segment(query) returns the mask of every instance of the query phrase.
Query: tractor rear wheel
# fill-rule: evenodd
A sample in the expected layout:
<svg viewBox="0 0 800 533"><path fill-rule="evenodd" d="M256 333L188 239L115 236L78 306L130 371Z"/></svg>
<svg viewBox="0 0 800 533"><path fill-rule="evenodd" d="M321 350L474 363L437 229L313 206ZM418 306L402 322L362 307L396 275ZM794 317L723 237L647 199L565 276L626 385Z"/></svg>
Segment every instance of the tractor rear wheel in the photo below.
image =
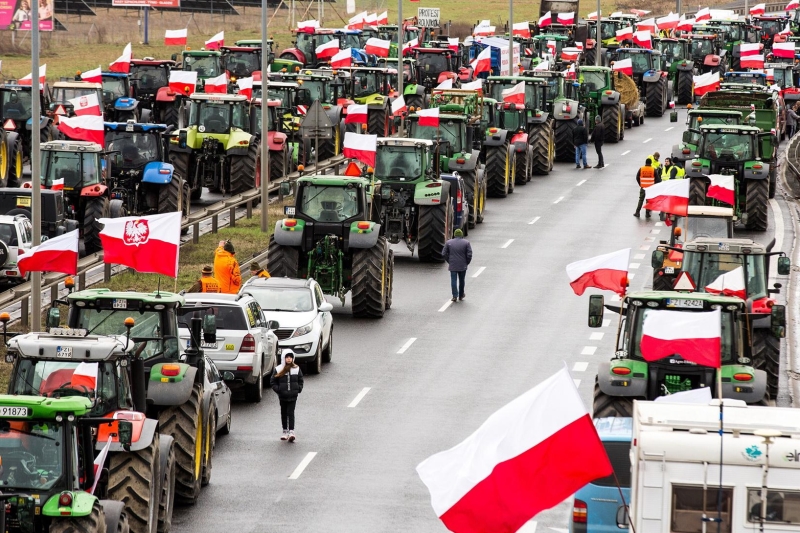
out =
<svg viewBox="0 0 800 533"><path fill-rule="evenodd" d="M749 230L762 231L767 231L768 221L768 215L767 211L768 203L768 192L769 186L768 179L763 179L759 180L748 180L746 184L746 190L745 211L747 214L747 221L746 228Z"/></svg>
<svg viewBox="0 0 800 533"><path fill-rule="evenodd" d="M556 155L555 160L559 162L571 162L575 160L575 146L573 142L573 131L578 127L577 120L557 120L555 123L555 143Z"/></svg>
<svg viewBox="0 0 800 533"><path fill-rule="evenodd" d="M203 390L201 386L195 385L189 398L186 402L180 405L167 407L159 415L159 425L160 431L173 436L176 461L175 492L176 501L186 504L195 504L200 493L201 487L204 427L202 415L202 406Z"/></svg>
<svg viewBox="0 0 800 533"><path fill-rule="evenodd" d="M689 205L705 205L706 197L707 184L704 178L689 178L690 180Z"/></svg>
<svg viewBox="0 0 800 533"><path fill-rule="evenodd" d="M611 143L618 143L621 139L620 132L622 128L621 106L619 104L602 106L602 122L605 130L604 137L604 142Z"/></svg>
<svg viewBox="0 0 800 533"><path fill-rule="evenodd" d="M162 115L161 122L167 124L168 126L171 125L178 127L179 123L179 113L178 109L174 106L169 106L164 109Z"/></svg>
<svg viewBox="0 0 800 533"><path fill-rule="evenodd" d="M485 174L487 182L487 195L491 197L503 198L507 196L509 191L509 178L510 174L509 155L508 144L498 146L493 146L487 147L485 170Z"/></svg>
<svg viewBox="0 0 800 533"><path fill-rule="evenodd" d="M691 72L678 71L676 74L677 78L676 83L677 104L687 104L692 103L692 90L693 78Z"/></svg>
<svg viewBox="0 0 800 533"><path fill-rule="evenodd" d="M446 203L440 205L428 206L420 206L417 233L417 251L420 262L444 262L442 251L447 240L451 238L453 229L453 212L451 200L447 195Z"/></svg>
<svg viewBox="0 0 800 533"><path fill-rule="evenodd" d="M247 193L255 190L256 174L256 168L260 146L258 143L250 143L247 153L243 155L227 156L230 162L229 187L229 194L234 195Z"/></svg>
<svg viewBox="0 0 800 533"><path fill-rule="evenodd" d="M515 185L526 185L530 179L529 168L529 157L531 150L531 146L526 146L526 149L522 152L516 152L514 161L515 169Z"/></svg>
<svg viewBox="0 0 800 533"><path fill-rule="evenodd" d="M388 128L387 111L386 107L378 109L369 109L368 112L368 125L367 123L368 134L375 135L382 137L388 136ZM322 160L322 156L320 154L320 161Z"/></svg>
<svg viewBox="0 0 800 533"><path fill-rule="evenodd" d="M96 223L99 219L110 217L110 206L109 199L104 196L86 198L84 211L83 230L84 247L87 254L91 254L102 250L102 245L99 235L101 230L97 227Z"/></svg>
<svg viewBox="0 0 800 533"><path fill-rule="evenodd" d="M269 150L270 182L284 177L287 173L286 168L287 154L286 145L284 144L281 150ZM260 186L259 182L256 186Z"/></svg>
<svg viewBox="0 0 800 533"><path fill-rule="evenodd" d="M91 513L85 516L77 517L54 518L51 523L49 529L49 533L116 533L107 531L104 511L98 499L93 504Z"/></svg>
<svg viewBox="0 0 800 533"><path fill-rule="evenodd" d="M158 515L158 533L168 533L171 531L175 491L175 458L174 441L172 437L165 435L161 435L159 445L160 472L161 476L160 491L160 497Z"/></svg>
<svg viewBox="0 0 800 533"><path fill-rule="evenodd" d="M385 237L379 237L377 242L373 247L366 249L358 249L353 251L352 268L352 308L353 316L359 318L379 318L383 317L386 307L387 273L388 275L387 244Z"/></svg>
<svg viewBox="0 0 800 533"><path fill-rule="evenodd" d="M108 499L124 502L129 519L129 526L132 533L156 533L158 522L159 505L161 501L159 471L160 473L159 443L160 437L159 433L154 433L152 441L146 448L133 452L112 453L110 457L108 480Z"/></svg>
<svg viewBox="0 0 800 533"><path fill-rule="evenodd" d="M22 139L18 136L9 154L9 170L7 183L7 187L19 187L23 176L23 161L24 157Z"/></svg>
<svg viewBox="0 0 800 533"><path fill-rule="evenodd" d="M169 155L170 161L174 167L174 174L177 174L181 176L189 183L190 189L190 196L191 200L199 200L202 194L202 182L198 180L197 184L192 183L190 171L191 153L189 152L179 152L171 151Z"/></svg>
<svg viewBox="0 0 800 533"><path fill-rule="evenodd" d="M775 197L777 186L777 175L775 166L774 164L770 166L769 181L769 199L773 199Z"/></svg>
<svg viewBox="0 0 800 533"><path fill-rule="evenodd" d="M475 190L476 184L476 178L477 168L459 172L464 181L466 192L466 199L472 198L473 203L470 207L468 223L468 228L474 228L476 223L476 215L474 207L476 202L475 201L476 196L479 192Z"/></svg>
<svg viewBox="0 0 800 533"><path fill-rule="evenodd" d="M554 135L552 121L546 121L546 122L534 125L529 133L529 143L532 149L529 166L533 175L548 175L553 166L554 152Z"/></svg>
<svg viewBox="0 0 800 533"><path fill-rule="evenodd" d="M652 287L654 291L671 291L673 288L674 280L674 276L666 274L662 275L658 275L658 273L654 271L653 276L653 280Z"/></svg>
<svg viewBox="0 0 800 533"><path fill-rule="evenodd" d="M0 183L7 183L10 172L11 160L10 160L12 148L8 144L7 133L0 127Z"/></svg>
<svg viewBox="0 0 800 533"><path fill-rule="evenodd" d="M609 396L602 392L596 379L593 396L593 418L616 417L632 417L633 413L632 404L633 406L633 399L628 397L621 397Z"/></svg>
<svg viewBox="0 0 800 533"><path fill-rule="evenodd" d="M393 284L394 274L393 276L394 260L394 251L390 249L388 250L387 267L387 273L385 297L385 308L386 310L390 309L392 304ZM333 336L331 331L331 336L328 349L327 362L330 362L330 352L332 349Z"/></svg>
<svg viewBox="0 0 800 533"><path fill-rule="evenodd" d="M159 214L175 212L179 211L182 203L181 198L182 180L174 172L170 183L163 185L159 188L158 209Z"/></svg>
<svg viewBox="0 0 800 533"><path fill-rule="evenodd" d="M287 277L292 278L297 277L299 266L300 251L296 248L277 244L273 235L270 239L268 248L267 269L272 277Z"/></svg>
<svg viewBox="0 0 800 533"><path fill-rule="evenodd" d="M771 398L777 398L779 386L780 366L780 340L773 335L770 328L759 328L753 330L753 368L766 371L767 377L767 390Z"/></svg>
<svg viewBox="0 0 800 533"><path fill-rule="evenodd" d="M321 162L335 156L337 152L338 136L338 127L334 126L331 139L320 139L317 151L319 155L319 161Z"/></svg>
<svg viewBox="0 0 800 533"><path fill-rule="evenodd" d="M646 94L646 112L647 116L655 117L659 117L663 116L665 108L664 102L666 89L665 78L662 77L658 82L647 83Z"/></svg>

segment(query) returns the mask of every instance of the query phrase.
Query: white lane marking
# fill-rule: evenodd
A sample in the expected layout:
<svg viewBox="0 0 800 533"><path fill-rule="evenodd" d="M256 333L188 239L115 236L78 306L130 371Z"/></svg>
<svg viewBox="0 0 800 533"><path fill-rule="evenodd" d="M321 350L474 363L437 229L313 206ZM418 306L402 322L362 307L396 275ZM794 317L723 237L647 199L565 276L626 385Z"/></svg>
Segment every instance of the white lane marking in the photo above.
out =
<svg viewBox="0 0 800 533"><path fill-rule="evenodd" d="M589 340L596 340L598 341L603 339L605 333L603 332L594 332L590 334L590 336Z"/></svg>
<svg viewBox="0 0 800 533"><path fill-rule="evenodd" d="M448 300L438 311L439 312L443 312L453 304L452 300Z"/></svg>
<svg viewBox="0 0 800 533"><path fill-rule="evenodd" d="M645 258L645 254L636 254L632 257L635 259L640 260Z"/></svg>
<svg viewBox="0 0 800 533"><path fill-rule="evenodd" d="M644 139L643 144L650 142L652 139L653 138L649 138L645 140Z"/></svg>
<svg viewBox="0 0 800 533"><path fill-rule="evenodd" d="M368 387L364 387L360 392L348 406L348 408L353 408L357 406L359 402L363 399L370 390L372 388ZM402 352L397 352L400 353Z"/></svg>
<svg viewBox="0 0 800 533"><path fill-rule="evenodd" d="M534 224L542 217L538 216L527 223L530 225Z"/></svg>
<svg viewBox="0 0 800 533"><path fill-rule="evenodd" d="M640 263L630 263L629 265L629 269L637 269L640 267Z"/></svg>
<svg viewBox="0 0 800 533"><path fill-rule="evenodd" d="M575 362L572 369L573 372L583 372L587 370L588 366L588 362Z"/></svg>
<svg viewBox="0 0 800 533"><path fill-rule="evenodd" d="M418 339L416 338L411 338L395 353L400 354L402 354L406 352L409 347Z"/></svg>
<svg viewBox="0 0 800 533"><path fill-rule="evenodd" d="M485 266L481 267L471 276L473 278L477 278L486 268Z"/></svg>
<svg viewBox="0 0 800 533"><path fill-rule="evenodd" d="M580 186L586 182L587 180L585 179L576 184L576 186Z"/></svg>
<svg viewBox="0 0 800 533"><path fill-rule="evenodd" d="M577 389L580 386L581 380L579 379L573 379L574 384Z"/></svg>
<svg viewBox="0 0 800 533"><path fill-rule="evenodd" d="M654 229L649 233L654 234L659 234L661 230L659 229Z"/></svg>
<svg viewBox="0 0 800 533"><path fill-rule="evenodd" d="M656 239L653 237L645 237L644 241L647 242L652 242Z"/></svg>
<svg viewBox="0 0 800 533"><path fill-rule="evenodd" d="M551 527L547 528L549 529L556 532L557 533L569 533L569 530L565 528L560 528Z"/></svg>
<svg viewBox="0 0 800 533"><path fill-rule="evenodd" d="M630 280L631 280L635 277L635 273L628 273L627 275L627 279Z"/></svg>
<svg viewBox="0 0 800 533"><path fill-rule="evenodd" d="M649 250L651 246L649 245L641 245L639 249L642 250Z"/></svg>
<svg viewBox="0 0 800 533"><path fill-rule="evenodd" d="M597 347L593 346L585 346L581 352L581 355L594 355L597 349Z"/></svg>
<svg viewBox="0 0 800 533"><path fill-rule="evenodd" d="M562 196L560 197L553 202L553 204L556 204L563 200L565 198Z"/></svg>
<svg viewBox="0 0 800 533"><path fill-rule="evenodd" d="M510 244L515 240L513 239L509 239L506 243L500 247L504 249L510 246Z"/></svg>
<svg viewBox="0 0 800 533"><path fill-rule="evenodd" d="M603 322L602 327L604 327L604 328L609 326L611 322L611 319L604 319Z"/></svg>
<svg viewBox="0 0 800 533"><path fill-rule="evenodd" d="M622 156L626 155L632 151L630 150L628 150L624 152L620 155Z"/></svg>
<svg viewBox="0 0 800 533"><path fill-rule="evenodd" d="M533 521L531 520L524 524L521 528L517 530L517 533L535 533L537 526L537 521Z"/></svg>
<svg viewBox="0 0 800 533"><path fill-rule="evenodd" d="M317 452L309 452L300 463L294 471L289 477L289 479L298 479L305 469L307 467L317 454Z"/></svg>
<svg viewBox="0 0 800 533"><path fill-rule="evenodd" d="M667 128L663 131L670 131L675 128L674 127L674 126L672 126Z"/></svg>
<svg viewBox="0 0 800 533"><path fill-rule="evenodd" d="M773 216L775 223L775 236L781 236L778 242L778 250L782 249L784 226L782 211L779 204L776 199L770 199L769 202L773 212ZM770 282L774 282L777 276L777 259L770 262L770 269L769 276Z"/></svg>

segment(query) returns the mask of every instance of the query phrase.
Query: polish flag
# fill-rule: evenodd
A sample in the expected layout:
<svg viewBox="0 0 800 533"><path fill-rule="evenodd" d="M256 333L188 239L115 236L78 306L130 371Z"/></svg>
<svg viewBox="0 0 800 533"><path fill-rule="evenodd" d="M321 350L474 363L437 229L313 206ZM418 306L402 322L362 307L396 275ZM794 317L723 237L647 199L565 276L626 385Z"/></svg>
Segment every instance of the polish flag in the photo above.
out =
<svg viewBox="0 0 800 533"><path fill-rule="evenodd" d="M392 102L391 107L392 116L400 116L407 112L407 107L403 95L401 95Z"/></svg>
<svg viewBox="0 0 800 533"><path fill-rule="evenodd" d="M53 180L51 184L50 189L55 191L64 189L64 177Z"/></svg>
<svg viewBox="0 0 800 533"><path fill-rule="evenodd" d="M577 296L581 296L587 288L592 287L611 291L621 294L625 293L628 281L627 277L631 248L622 250L571 263L566 268L567 274L570 279L570 285Z"/></svg>
<svg viewBox="0 0 800 533"><path fill-rule="evenodd" d="M783 58L795 58L795 42L786 42L782 43L773 43L773 56Z"/></svg>
<svg viewBox="0 0 800 533"><path fill-rule="evenodd" d="M598 12L595 11L587 15L586 18L588 20L597 20L598 16Z"/></svg>
<svg viewBox="0 0 800 533"><path fill-rule="evenodd" d="M712 174L708 176L710 180L710 185L707 191L706 196L726 203L730 205L734 205L735 198L734 193L734 176L730 175L722 175Z"/></svg>
<svg viewBox="0 0 800 533"><path fill-rule="evenodd" d="M462 533L512 533L518 530L535 515L559 504L589 482L613 473L610 462L596 431L591 418L567 369L563 369L496 411L471 435L454 447L429 457L417 466L417 473L430 492L432 508L448 530Z"/></svg>
<svg viewBox="0 0 800 533"><path fill-rule="evenodd" d="M779 32L778 35L784 36L788 36L792 35L791 24L787 21L786 25L785 25L784 29Z"/></svg>
<svg viewBox="0 0 800 533"><path fill-rule="evenodd" d="M800 6L800 0L790 0L785 9L785 11L788 11L798 9Z"/></svg>
<svg viewBox="0 0 800 533"><path fill-rule="evenodd" d="M482 91L483 78L479 78L474 81L467 83L461 85L461 90L465 90Z"/></svg>
<svg viewBox="0 0 800 533"><path fill-rule="evenodd" d="M751 16L759 16L764 15L765 11L765 5L764 3L760 3L753 6L749 9L749 12Z"/></svg>
<svg viewBox="0 0 800 533"><path fill-rule="evenodd" d="M40 85L46 83L46 74L47 66L48 65L44 64L39 67L39 81ZM31 73L18 80L18 85L32 85L32 73Z"/></svg>
<svg viewBox="0 0 800 533"><path fill-rule="evenodd" d="M679 14L670 13L669 15L662 17L657 19L657 24L659 29L671 30L675 28L678 24L680 20Z"/></svg>
<svg viewBox="0 0 800 533"><path fill-rule="evenodd" d="M448 38L448 48L454 51L454 52L458 52L459 48L459 39L457 38Z"/></svg>
<svg viewBox="0 0 800 533"><path fill-rule="evenodd" d="M697 76L693 76L693 91L695 96L701 96L709 92L718 90L720 87L720 76L718 72L713 73L708 73Z"/></svg>
<svg viewBox="0 0 800 533"><path fill-rule="evenodd" d="M369 38L366 42L365 47L365 51L369 54L373 54L379 57L388 57L391 43L392 42L388 40L384 40L376 38Z"/></svg>
<svg viewBox="0 0 800 533"><path fill-rule="evenodd" d="M187 27L183 29L175 30L166 30L165 35L165 39L164 44L167 46L185 46L187 43L188 31Z"/></svg>
<svg viewBox="0 0 800 533"><path fill-rule="evenodd" d="M573 48L569 47L563 49L561 55L561 59L564 61L576 61L579 57L581 51L577 48Z"/></svg>
<svg viewBox="0 0 800 533"><path fill-rule="evenodd" d="M418 38L416 38L403 44L403 52L404 54L408 51L419 46L419 42Z"/></svg>
<svg viewBox="0 0 800 533"><path fill-rule="evenodd" d="M68 117L63 116L59 119L58 130L68 138L74 140L82 140L96 143L102 146L104 143L104 124L102 116L94 115L86 115L82 116Z"/></svg>
<svg viewBox="0 0 800 533"><path fill-rule="evenodd" d="M368 105L350 104L347 108L347 114L345 120L345 124L367 124L368 118Z"/></svg>
<svg viewBox="0 0 800 533"><path fill-rule="evenodd" d="M689 193L690 179L681 179L679 180L668 180L657 183L645 189L646 199L645 209L686 217L687 216L689 200Z"/></svg>
<svg viewBox="0 0 800 533"><path fill-rule="evenodd" d="M658 27L656 23L654 18L650 18L640 22L636 24L636 30L641 31L647 30L653 33L657 32Z"/></svg>
<svg viewBox="0 0 800 533"><path fill-rule="evenodd" d="M335 68L350 67L352 64L352 48L347 48L336 53L331 59L331 68Z"/></svg>
<svg viewBox="0 0 800 533"><path fill-rule="evenodd" d="M439 126L439 108L428 109L416 111L419 118L418 122L419 126L435 127L438 128Z"/></svg>
<svg viewBox="0 0 800 533"><path fill-rule="evenodd" d="M543 61L538 65L534 67L533 71L548 71L550 67L549 63L550 62L546 60L544 61Z"/></svg>
<svg viewBox="0 0 800 533"><path fill-rule="evenodd" d="M385 11L384 12L377 16L377 24L380 25L387 25L388 23L388 13L389 12Z"/></svg>
<svg viewBox="0 0 800 533"><path fill-rule="evenodd" d="M98 68L85 72L80 75L81 80L86 82L93 83L102 83L102 70L99 65Z"/></svg>
<svg viewBox="0 0 800 533"><path fill-rule="evenodd" d="M340 49L339 39L337 38L320 45L316 47L315 52L316 56L318 60L323 59L330 59L338 53Z"/></svg>
<svg viewBox="0 0 800 533"><path fill-rule="evenodd" d="M70 387L79 389L83 387L91 391L96 389L97 385L98 363L81 362L74 370L70 382ZM77 233L77 231L73 231L72 233Z"/></svg>
<svg viewBox="0 0 800 533"><path fill-rule="evenodd" d="M486 47L480 52L476 58L471 64L475 76L483 72L491 72L491 47Z"/></svg>
<svg viewBox="0 0 800 533"><path fill-rule="evenodd" d="M448 78L443 81L437 85L434 89L435 90L449 90L453 88L453 83L452 79Z"/></svg>
<svg viewBox="0 0 800 533"><path fill-rule="evenodd" d="M567 13L557 13L557 23L565 25L571 25L575 23L575 12L569 12Z"/></svg>
<svg viewBox="0 0 800 533"><path fill-rule="evenodd" d="M253 76L250 77L237 79L236 83L238 88L238 94L245 96L248 100L252 98L253 84Z"/></svg>
<svg viewBox="0 0 800 533"><path fill-rule="evenodd" d="M367 16L364 20L364 24L368 26L377 26L378 24L377 20L378 18L376 13L371 13L367 15Z"/></svg>
<svg viewBox="0 0 800 533"><path fill-rule="evenodd" d="M634 45L647 49L652 49L652 36L650 30L645 30L643 31L636 31L633 35L633 41Z"/></svg>
<svg viewBox="0 0 800 533"><path fill-rule="evenodd" d="M580 51L583 51L584 49L584 44L581 42L575 42L574 46Z"/></svg>
<svg viewBox="0 0 800 533"><path fill-rule="evenodd" d="M306 33L314 33L315 30L319 28L319 22L316 20L309 20L303 21L298 23L297 32Z"/></svg>
<svg viewBox="0 0 800 533"><path fill-rule="evenodd" d="M699 23L705 20L711 20L711 16L710 9L707 7L701 9L697 12L695 16L695 20Z"/></svg>
<svg viewBox="0 0 800 533"><path fill-rule="evenodd" d="M666 357L677 355L686 360L705 366L720 368L721 364L721 313L719 309L709 312L698 312L648 309L644 318L640 343L642 357L647 361L656 361Z"/></svg>
<svg viewBox="0 0 800 533"><path fill-rule="evenodd" d="M209 40L205 41L205 48L208 50L217 50L221 48L224 44L224 31L221 31L210 38Z"/></svg>
<svg viewBox="0 0 800 533"><path fill-rule="evenodd" d="M693 25L697 22L696 19L688 19L682 18L676 27L676 30L681 31L687 32L691 32L693 28Z"/></svg>
<svg viewBox="0 0 800 533"><path fill-rule="evenodd" d="M102 112L99 101L96 94L92 93L84 96L80 96L67 101L72 104L75 115L81 116L86 115L102 116Z"/></svg>
<svg viewBox="0 0 800 533"><path fill-rule="evenodd" d="M552 40L548 40L546 44L547 49L548 53L552 56L555 56L557 47L556 41Z"/></svg>
<svg viewBox="0 0 800 533"><path fill-rule="evenodd" d="M181 212L175 212L141 217L101 218L98 222L105 225L100 234L104 256L104 262L123 265L142 273L158 273L177 278L181 225Z"/></svg>
<svg viewBox="0 0 800 533"><path fill-rule="evenodd" d="M713 294L736 297L746 299L746 289L743 271L741 266L719 276L710 284L706 286L704 290L709 293Z"/></svg>
<svg viewBox="0 0 800 533"><path fill-rule="evenodd" d="M630 12L640 17L644 17L652 11L647 10L635 9L631 9Z"/></svg>
<svg viewBox="0 0 800 533"><path fill-rule="evenodd" d="M740 46L740 56L743 57L753 55L757 55L761 53L762 47L761 43L741 43Z"/></svg>
<svg viewBox="0 0 800 533"><path fill-rule="evenodd" d="M552 21L551 11L548 11L547 13L540 18L539 17L538 23L538 27L541 28L551 25Z"/></svg>
<svg viewBox="0 0 800 533"><path fill-rule="evenodd" d="M364 11L356 15L349 19L348 23L347 28L352 30L357 29L362 29L367 13L368 12Z"/></svg>
<svg viewBox="0 0 800 533"><path fill-rule="evenodd" d="M227 93L228 81L227 75L224 73L216 77L210 78L205 80L203 89L205 93L214 93L225 94Z"/></svg>
<svg viewBox="0 0 800 533"><path fill-rule="evenodd" d="M343 153L344 157L355 159L367 165L374 167L375 163L377 146L377 135L358 134L351 132L346 132L343 144Z"/></svg>
<svg viewBox="0 0 800 533"><path fill-rule="evenodd" d="M69 275L76 275L79 250L79 233L77 229L68 233L49 239L30 249L23 255L18 258L18 267L22 276L29 272L57 272ZM56 190L55 181L51 190ZM60 185L63 190L63 178Z"/></svg>
<svg viewBox="0 0 800 533"><path fill-rule="evenodd" d="M632 40L633 36L633 27L627 27L616 31L616 39L619 43L625 40Z"/></svg>
<svg viewBox="0 0 800 533"><path fill-rule="evenodd" d="M525 82L523 81L512 87L503 90L501 94L503 102L511 103L515 104L524 105L525 101Z"/></svg>
<svg viewBox="0 0 800 533"><path fill-rule="evenodd" d="M111 446L113 436L109 435L108 439L100 454L95 458L93 466L94 477L94 481L92 486L90 490L90 494L94 494L98 484L100 477L99 473L102 469Z"/></svg>
<svg viewBox="0 0 800 533"><path fill-rule="evenodd" d="M530 26L528 21L523 21L525 22L514 23L512 28L514 28L512 32L514 36L519 36L525 38L531 38Z"/></svg>
<svg viewBox="0 0 800 533"><path fill-rule="evenodd" d="M473 29L473 35L478 36L487 36L495 34L496 27L488 24L489 21L483 21Z"/></svg>
<svg viewBox="0 0 800 533"><path fill-rule="evenodd" d="M132 58L132 47L130 42L125 47L120 57L110 64L109 69L110 72L122 73L126 73L126 74L130 72L130 62Z"/></svg>
<svg viewBox="0 0 800 533"><path fill-rule="evenodd" d="M621 72L629 76L633 76L633 72L632 61L630 57L625 59L616 61L612 64L612 70Z"/></svg>
<svg viewBox="0 0 800 533"><path fill-rule="evenodd" d="M764 65L764 55L750 55L746 56L742 56L740 59L740 64L742 68L763 69Z"/></svg>
<svg viewBox="0 0 800 533"><path fill-rule="evenodd" d="M197 76L197 71L189 71L171 70L169 78L169 88L173 91L180 94L189 95L193 94L196 90Z"/></svg>

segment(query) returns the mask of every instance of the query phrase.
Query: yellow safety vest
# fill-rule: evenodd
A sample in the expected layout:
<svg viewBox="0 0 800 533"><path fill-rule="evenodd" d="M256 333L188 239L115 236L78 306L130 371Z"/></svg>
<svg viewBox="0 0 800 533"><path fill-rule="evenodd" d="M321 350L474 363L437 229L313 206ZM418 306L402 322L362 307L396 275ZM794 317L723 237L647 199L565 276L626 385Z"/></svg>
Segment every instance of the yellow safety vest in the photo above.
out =
<svg viewBox="0 0 800 533"><path fill-rule="evenodd" d="M653 155L648 156L648 158L650 162L652 168L656 169L660 168L661 164L659 161L657 161Z"/></svg>

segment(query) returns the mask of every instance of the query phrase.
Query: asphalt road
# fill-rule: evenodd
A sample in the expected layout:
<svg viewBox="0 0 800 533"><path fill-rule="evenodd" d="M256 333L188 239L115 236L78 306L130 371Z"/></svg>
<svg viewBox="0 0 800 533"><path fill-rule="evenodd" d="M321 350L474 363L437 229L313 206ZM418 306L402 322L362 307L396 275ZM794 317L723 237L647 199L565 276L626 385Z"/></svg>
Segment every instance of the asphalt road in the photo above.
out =
<svg viewBox="0 0 800 533"><path fill-rule="evenodd" d="M261 405L235 404L232 434L217 439L212 480L195 507L176 509L174 532L215 533L221 528L239 533L272 531L313 532L446 532L432 510L427 491L415 472L415 465L432 454L453 446L474 431L494 411L567 364L589 408L597 365L614 354L616 321L607 319L607 326L595 331L587 327L588 296L573 295L564 268L570 262L631 246L631 289L651 286L650 251L668 231L658 219L632 218L638 195L634 174L653 150L668 155L684 129L685 111L681 109L678 123L649 118L643 127L627 130L624 142L605 146L606 169L576 170L572 164L559 163L549 176L538 177L506 199L489 201L486 222L469 234L475 255L467 276L466 301L450 305L449 277L445 265L420 265L403 246L395 246L396 258L393 307L382 320L353 320L349 308L335 304L335 348L332 363L324 366L322 375L308 377L297 407L297 444L280 442L279 406L271 390ZM566 531L571 500L539 515L520 531ZM771 206L779 213L777 230L789 232L782 249L789 251L793 232L781 194ZM754 237L767 243L777 224L773 215L768 234ZM589 163L597 164L590 146Z"/></svg>

